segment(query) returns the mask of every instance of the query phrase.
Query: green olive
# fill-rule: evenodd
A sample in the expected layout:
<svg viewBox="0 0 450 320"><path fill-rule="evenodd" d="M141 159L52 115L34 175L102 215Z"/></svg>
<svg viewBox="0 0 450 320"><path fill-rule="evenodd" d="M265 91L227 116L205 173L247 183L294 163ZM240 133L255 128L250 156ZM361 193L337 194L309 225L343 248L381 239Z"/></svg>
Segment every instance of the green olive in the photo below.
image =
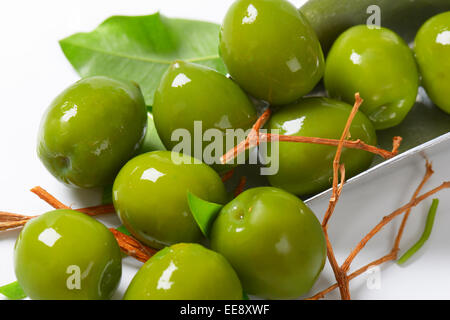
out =
<svg viewBox="0 0 450 320"><path fill-rule="evenodd" d="M263 99L272 104L280 105L290 103L310 92L321 79L324 69L324 59L321 47L317 37L306 18L291 4L285 0L236 0L228 11L223 22L220 35L220 52L232 78L245 90L256 98Z"/></svg>
<svg viewBox="0 0 450 320"><path fill-rule="evenodd" d="M113 186L113 203L119 217L126 228L139 240L152 247L159 248L181 242L197 242L202 240L202 234L189 209L187 197L188 191L207 201L219 203L225 203L227 199L227 193L219 175L210 167L186 155L168 151L155 151L138 156L129 161L118 174Z"/></svg>
<svg viewBox="0 0 450 320"><path fill-rule="evenodd" d="M221 172L229 167L220 165L219 159L227 150L232 148L235 144L233 139L227 149L227 136L234 137L234 133L228 129L250 129L257 118L256 111L246 94L229 78L209 68L195 64L178 61L173 63L163 77L155 96L153 111L155 124L162 141L168 150L172 150L193 156L208 164L215 164L214 168ZM182 147L183 141L179 141L180 137L176 134L182 130L189 134L185 150L178 150L174 149L179 143ZM208 129L215 129L217 136L211 137L209 142L202 138ZM217 152L208 152L207 146L212 142L223 143L218 148ZM197 131L194 126L196 122L201 126ZM200 141L200 148L196 149L196 141Z"/></svg>
<svg viewBox="0 0 450 320"><path fill-rule="evenodd" d="M241 280L245 292L259 297L277 299L296 298L308 292L315 282L324 266L326 255L326 245L321 225L312 211L299 199L293 195L279 189L271 187L260 187L245 191L225 206L221 211L213 224L211 234L211 245L212 249L222 254L232 265Z"/></svg>
<svg viewBox="0 0 450 320"><path fill-rule="evenodd" d="M15 272L19 283L25 292L31 299L46 300L85 300L108 299L113 295L119 283L121 276L121 252L116 240L113 235L103 224L84 214L70 210L56 210L44 214L29 221L21 232L15 244L14 255Z"/></svg>
<svg viewBox="0 0 450 320"><path fill-rule="evenodd" d="M139 88L136 84L115 80L104 77L91 77L80 80L61 93L51 104L42 119L38 137L37 153L43 163L53 176L65 184L76 187L87 188L106 186L110 185L120 169L139 149L144 138L147 124L147 113L143 97Z"/></svg>
<svg viewBox="0 0 450 320"><path fill-rule="evenodd" d="M344 32L333 44L326 61L324 83L329 96L353 104L355 93L359 92L364 101L361 109L374 124L375 128L379 130L395 126L401 123L415 103L418 90L419 78L417 67L412 52L404 41L394 32L385 28L371 28L365 25L359 25L351 28Z"/></svg>
<svg viewBox="0 0 450 320"><path fill-rule="evenodd" d="M241 300L243 293L240 281L233 269L224 257L217 253L197 244L187 244L181 243L166 248L155 255L144 264L132 280L124 296L124 300Z"/></svg>
<svg viewBox="0 0 450 320"><path fill-rule="evenodd" d="M276 174L268 176L269 181L273 186L281 188L297 195L304 196L319 192L331 186L333 165L332 164L336 151L336 147L322 145L291 142L279 142L279 169ZM297 103L284 107L274 114L267 125L270 130L278 129L280 134L292 136L301 136L334 139L340 139L352 107L346 103L326 98L304 98ZM341 160L345 165L346 177L349 178L361 172L369 167L374 155L366 151L344 148L342 153ZM369 145L376 145L377 141L375 130L369 119L363 113L358 112L355 117L350 128L351 140L360 139Z"/></svg>
<svg viewBox="0 0 450 320"><path fill-rule="evenodd" d="M450 114L450 26L450 11L435 16L428 20L420 29L417 34L415 41L415 53L416 57L422 77L422 83L425 88L427 93L435 104L445 112Z"/></svg>

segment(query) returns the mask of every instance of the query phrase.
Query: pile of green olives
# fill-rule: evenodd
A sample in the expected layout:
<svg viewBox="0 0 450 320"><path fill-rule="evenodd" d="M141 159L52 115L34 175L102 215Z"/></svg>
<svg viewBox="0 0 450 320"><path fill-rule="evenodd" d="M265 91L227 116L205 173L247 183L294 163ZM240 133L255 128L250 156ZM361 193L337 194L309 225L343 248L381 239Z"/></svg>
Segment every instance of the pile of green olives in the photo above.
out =
<svg viewBox="0 0 450 320"><path fill-rule="evenodd" d="M419 31L412 51L399 35L387 28L362 25L351 27L339 36L325 58L318 38L304 15L286 0L236 0L226 14L220 32L220 54L229 72L228 76L204 66L184 61L174 61L163 76L156 91L152 113L148 112L139 84L99 76L82 79L65 90L51 104L43 116L38 136L37 155L51 174L68 186L80 188L112 187L112 201L119 219L132 236L147 246L161 250L141 267L127 289L123 299L200 299L239 300L247 294L270 299L296 298L308 294L324 267L326 256L326 244L322 227L316 216L299 197L316 194L330 187L335 146L279 142L279 170L267 179L270 185L248 189L235 198L228 193L220 174L233 167L219 163L219 158L225 153L230 130L248 131L257 120L260 102L272 108L273 113L266 125L267 131L284 135L339 139L352 109L355 93L359 92L364 101L350 128L351 140L360 140L370 145L377 145L377 131L400 125L414 105L420 83L439 108L450 114L450 12L441 13L427 21ZM56 210L42 215L27 223L16 242L14 259L16 276L24 291L33 299L110 299L121 278L121 254L117 241L109 230L95 219L71 210ZM341 154L348 178L368 169L374 156L365 151L345 148ZM193 212L189 199L191 195L219 209L209 219L210 232L205 233L197 212ZM322 79L328 97L307 97ZM207 140L222 141L209 160L204 157L210 151ZM198 144L193 137L212 129L217 133ZM181 149L179 132L187 133L192 139Z"/></svg>

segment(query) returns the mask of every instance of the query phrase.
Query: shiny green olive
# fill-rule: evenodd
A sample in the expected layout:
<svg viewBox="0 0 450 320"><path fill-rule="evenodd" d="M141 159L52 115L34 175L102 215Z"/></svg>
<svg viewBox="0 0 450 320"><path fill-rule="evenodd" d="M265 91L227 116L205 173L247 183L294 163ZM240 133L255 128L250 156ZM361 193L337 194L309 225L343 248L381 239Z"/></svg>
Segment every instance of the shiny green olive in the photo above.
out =
<svg viewBox="0 0 450 320"><path fill-rule="evenodd" d="M241 280L245 292L260 297L276 299L296 298L308 292L315 282L324 266L326 255L326 245L321 225L314 214L300 199L285 191L271 187L260 187L245 191L225 206L221 211L213 224L211 234L211 245L212 249L222 254L232 265Z"/></svg>
<svg viewBox="0 0 450 320"><path fill-rule="evenodd" d="M243 293L240 281L233 269L224 257L217 253L197 244L180 243L164 249L148 260L137 273L131 282L124 296L124 300L241 300Z"/></svg>
<svg viewBox="0 0 450 320"><path fill-rule="evenodd" d="M370 28L365 25L359 25L351 28L344 32L333 44L326 61L324 83L329 96L353 104L355 93L359 92L364 101L361 110L370 118L377 130L384 129L395 126L401 123L415 103L418 90L419 76L413 54L406 43L394 32L385 28Z"/></svg>
<svg viewBox="0 0 450 320"><path fill-rule="evenodd" d="M428 20L419 30L415 39L415 53L416 57L422 77L422 83L425 88L427 93L435 104L445 112L450 114L450 11L435 16Z"/></svg>
<svg viewBox="0 0 450 320"><path fill-rule="evenodd" d="M228 129L250 129L257 118L256 111L246 94L229 78L207 67L180 61L176 61L169 68L163 77L155 96L153 111L155 124L162 141L168 150L172 150L193 156L208 164L217 164L213 167L220 171L227 169L220 165L219 159L227 150L232 148L235 144L233 139L227 149L227 136L234 137L234 133ZM209 152L207 146L212 142L222 143L215 152ZM203 139L203 134L207 135L207 130L216 136ZM183 147L183 143L180 139L189 144L182 150L176 147ZM179 132L189 134L189 136L181 137ZM198 140L200 148L195 146Z"/></svg>
<svg viewBox="0 0 450 320"><path fill-rule="evenodd" d="M138 156L129 161L120 171L113 185L113 203L119 217L126 228L139 240L152 247L159 248L181 242L197 242L202 240L202 234L193 217L189 208L187 198L188 191L200 198L210 202L225 203L227 199L227 193L219 175L210 167L186 155L168 151L155 151Z"/></svg>
<svg viewBox="0 0 450 320"><path fill-rule="evenodd" d="M61 93L51 104L42 118L38 136L37 154L49 172L62 182L71 186L83 188L90 188L110 185L121 167L134 155L141 145L145 134L147 123L147 115L144 100L139 87L132 83L124 82L104 77L91 77L80 80Z"/></svg>
<svg viewBox="0 0 450 320"><path fill-rule="evenodd" d="M290 103L310 92L322 77L324 68L324 59L321 47L316 35L306 18L287 0L236 0L228 11L223 22L220 35L220 52L232 78L245 90L256 98L263 99L272 104L280 105Z"/></svg>
<svg viewBox="0 0 450 320"><path fill-rule="evenodd" d="M15 273L19 283L25 292L31 299L44 300L85 300L108 299L113 295L119 283L121 276L121 252L116 240L113 235L104 225L92 218L82 213L70 210L56 210L44 214L29 221L21 232L15 244L14 257Z"/></svg>
<svg viewBox="0 0 450 320"><path fill-rule="evenodd" d="M336 147L332 146L291 142L279 142L279 171L274 175L267 176L272 186L278 187L300 196L308 195L322 191L331 185L333 168L332 164L336 151ZM274 114L268 123L269 130L278 129L280 134L292 136L299 136L340 139L352 107L346 103L326 98L305 98L297 103L284 107ZM349 178L368 168L372 162L373 154L365 151L344 148L342 153L341 160L345 165L346 177ZM377 141L375 130L369 119L363 113L358 112L355 117L350 128L351 140L360 139L369 145L375 145Z"/></svg>

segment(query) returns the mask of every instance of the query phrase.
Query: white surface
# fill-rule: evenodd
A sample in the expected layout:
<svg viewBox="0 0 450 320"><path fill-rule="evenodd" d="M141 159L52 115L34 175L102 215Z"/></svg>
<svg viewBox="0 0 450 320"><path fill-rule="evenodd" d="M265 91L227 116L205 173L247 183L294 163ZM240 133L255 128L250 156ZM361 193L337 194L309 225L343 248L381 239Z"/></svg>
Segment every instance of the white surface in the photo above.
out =
<svg viewBox="0 0 450 320"><path fill-rule="evenodd" d="M0 107L0 210L32 215L46 212L51 208L27 190L39 184L67 204L79 207L98 204L100 200L99 192L70 190L60 184L46 171L37 158L35 150L36 135L40 119L46 107L59 92L79 78L65 58L58 45L58 40L79 31L90 31L108 17L115 14L132 15L145 15L159 11L168 16L207 20L220 23L232 0L154 0L150 1L134 0L123 1L113 0L52 1L48 0L32 1L0 1L0 68L1 72L0 83L1 102ZM364 278L352 284L353 298L450 298L450 278L448 274L450 263L448 246L450 242L448 230L450 219L449 192L439 194L441 202L436 220L436 227L429 242L409 267L401 268L392 264L382 269L381 290L367 290ZM363 233L384 215L406 202L422 175L422 165L417 163L406 169L391 173L395 178L388 181L386 177L379 177L355 193L345 190L349 195L343 197L332 222L331 234L339 259L343 256ZM14 241L19 231L0 233L0 286L15 280L12 257ZM426 209L430 201L414 210L402 248L411 244L420 233ZM119 290L116 296L120 297L140 264L128 257L124 262L124 272ZM435 185L445 178L449 178L448 164L450 159L448 155L436 163L437 174L428 185ZM369 245L358 263L368 257L377 257L384 249L382 244ZM330 278L329 267L317 285L326 286ZM118 221L114 216L101 219L109 224L117 225ZM313 204L316 212L324 212L324 202ZM392 238L393 232L389 228L382 236ZM305 1L291 1L298 6Z"/></svg>

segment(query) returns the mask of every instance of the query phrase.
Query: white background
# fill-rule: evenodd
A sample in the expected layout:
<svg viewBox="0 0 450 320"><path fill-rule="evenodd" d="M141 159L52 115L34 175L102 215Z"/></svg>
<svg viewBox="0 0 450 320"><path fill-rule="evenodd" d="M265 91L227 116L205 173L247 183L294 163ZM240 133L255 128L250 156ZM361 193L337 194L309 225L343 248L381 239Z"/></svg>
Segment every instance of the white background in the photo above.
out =
<svg viewBox="0 0 450 320"><path fill-rule="evenodd" d="M181 17L205 20L220 23L232 0L126 0L81 0L73 1L49 0L31 1L0 1L0 210L33 215L43 213L49 210L48 206L27 190L38 185L45 188L65 203L77 207L99 204L100 198L99 192L69 190L54 179L45 169L37 158L35 150L36 136L40 119L45 109L57 94L79 78L59 48L58 40L80 31L90 31L111 15L146 15L158 11L170 17ZM379 290L359 289L354 298L450 298L450 281L447 273L450 268L450 258L437 258L436 254L443 254L441 249L427 257L427 253L421 255L420 261L426 261L411 266L409 274L395 266L384 273L389 281L383 281L384 286ZM339 207L341 216L335 219L345 219L345 211L350 210L371 217L370 222L376 221L385 214L390 213L380 210L391 210L403 204L408 198L422 173L421 166L414 167L415 175L408 176L392 191L398 195L386 201L387 208L382 207L389 194L383 193L383 181L373 185L376 190L371 196L375 205L365 208L366 199ZM0 286L15 280L12 257L14 241L19 231L0 233ZM124 261L125 271L117 298L122 293L139 264L128 258ZM450 243L448 235L449 219L440 220L440 229L433 233L431 241L437 237L448 246L438 246L447 250ZM410 245L422 227L422 217L411 228L413 232L409 237ZM343 224L344 230L333 230L335 236L352 233L350 220ZM447 200L440 206L440 215L450 215L450 206ZM326 286L332 279L328 269L318 286ZM350 247L338 244L338 254L348 250L354 242L350 242ZM109 223L118 223L114 216L105 219ZM424 217L425 205L416 210ZM434 185L445 177L440 176L434 180ZM446 192L440 197L448 199L450 193ZM365 230L357 229L356 238ZM364 218L361 223L367 228L373 224L364 223ZM305 1L291 1L298 6ZM314 205L322 210L323 202Z"/></svg>

